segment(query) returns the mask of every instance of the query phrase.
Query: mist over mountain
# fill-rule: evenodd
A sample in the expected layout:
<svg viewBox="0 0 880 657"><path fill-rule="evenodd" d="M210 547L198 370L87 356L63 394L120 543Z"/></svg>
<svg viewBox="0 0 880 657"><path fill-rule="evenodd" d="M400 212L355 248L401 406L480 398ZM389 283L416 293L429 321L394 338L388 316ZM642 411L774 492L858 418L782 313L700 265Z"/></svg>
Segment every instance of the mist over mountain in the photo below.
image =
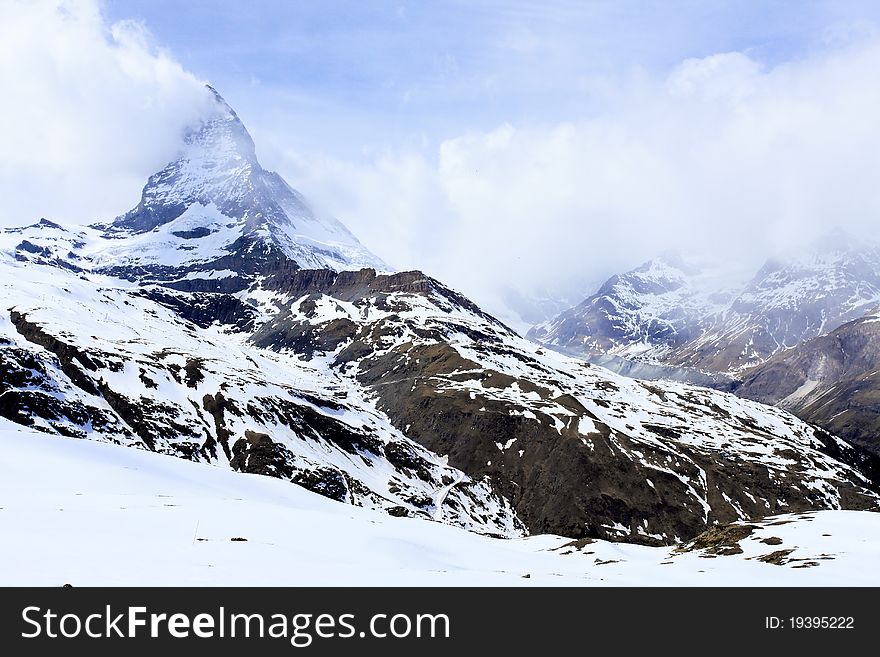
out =
<svg viewBox="0 0 880 657"><path fill-rule="evenodd" d="M764 261L791 245L808 243L837 225L860 238L875 233L879 209L872 172L878 169L880 141L875 121L880 53L876 32L853 25L822 14L817 4L802 9L798 25L812 25L811 41L792 51L767 53L767 34L721 43L692 43L699 31L686 31L671 45L654 29L671 18L651 8L650 38L633 41L666 53L658 60L630 61L638 54L630 48L618 50L620 68L591 69L606 59L573 56L587 46L576 30L566 35L570 58L550 46L560 41L549 12L519 25L516 10L496 16L470 8L424 25L455 24L454 37L473 54L435 72L431 50L414 59L397 57L408 30L348 33L327 35L327 41L290 40L304 47L343 49L357 72L376 84L356 85L329 99L300 89L346 79L343 70L308 76L291 52L285 70L301 87L288 88L231 66L219 40L202 41L202 49L186 50L193 37L167 31L175 25L197 25L198 8L181 9L173 25L124 21L125 9L80 1L63 10L48 2L4 4L1 25L4 53L0 73L6 97L18 99L0 107L1 132L0 225L23 225L41 217L87 225L125 212L146 178L173 158L182 131L211 101L199 76L217 81L256 137L259 160L305 195L318 216L340 218L369 250L394 270L421 269L451 284L521 329L546 319L560 305L576 305L613 274L628 271L668 249L702 253L720 263L741 263L755 273ZM344 50L347 43L365 45L412 86L386 85L361 53ZM260 71L282 54L259 42L239 53ZM598 17L569 7L571 26L602 33ZM790 35L790 19L777 15L760 23ZM338 60L324 53L306 59L310 66L333 66ZM746 26L713 15L723 33ZM434 30L422 46L449 47ZM532 30L545 38L524 38L535 50L512 47ZM179 36L181 52L160 45ZM500 102L501 86L517 102Z"/></svg>
<svg viewBox="0 0 880 657"><path fill-rule="evenodd" d="M738 374L778 353L831 330L874 309L880 302L880 247L874 242L858 238L838 229L803 247L791 246L767 261L747 279L741 271L731 276L732 270L721 263L695 265L676 253L659 256L628 272L614 275L581 303L530 330L530 337L546 344L588 357L603 354L712 372Z"/></svg>

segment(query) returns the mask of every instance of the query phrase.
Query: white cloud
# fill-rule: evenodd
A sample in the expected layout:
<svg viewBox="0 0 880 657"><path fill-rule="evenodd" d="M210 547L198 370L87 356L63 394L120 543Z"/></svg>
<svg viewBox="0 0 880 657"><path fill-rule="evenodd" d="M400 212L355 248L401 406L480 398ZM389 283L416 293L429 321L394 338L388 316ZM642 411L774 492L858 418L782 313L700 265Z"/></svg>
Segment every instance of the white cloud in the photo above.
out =
<svg viewBox="0 0 880 657"><path fill-rule="evenodd" d="M0 225L21 225L43 216L70 221L86 222L108 219L136 204L146 177L170 159L179 143L181 132L208 100L200 81L154 45L144 26L128 21L107 25L95 1L6 0L0 4L0 154Z"/></svg>
<svg viewBox="0 0 880 657"><path fill-rule="evenodd" d="M351 165L303 156L295 163L276 157L291 178L333 213L343 218L365 243L396 266L422 268L475 297L491 310L504 314L503 287L539 296L546 289L571 295L567 287L637 263L671 247L755 264L771 252L811 239L837 225L861 234L875 233L880 220L880 41L871 37L801 60L767 68L746 53L727 53L685 61L663 77L635 76L606 98L605 110L587 118L540 128L503 125L492 131L464 135L441 143L433 154L385 153L370 165Z"/></svg>

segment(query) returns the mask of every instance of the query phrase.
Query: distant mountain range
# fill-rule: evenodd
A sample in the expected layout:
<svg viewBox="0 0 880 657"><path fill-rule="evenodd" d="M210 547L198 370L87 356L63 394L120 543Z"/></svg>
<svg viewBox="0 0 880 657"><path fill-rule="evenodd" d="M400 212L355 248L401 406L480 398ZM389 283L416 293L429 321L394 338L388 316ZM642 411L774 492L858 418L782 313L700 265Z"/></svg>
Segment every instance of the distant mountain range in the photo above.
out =
<svg viewBox="0 0 880 657"><path fill-rule="evenodd" d="M749 281L735 287L721 282L715 272L690 265L678 255L664 255L609 280L583 302L531 330L528 336L548 345L583 355L611 354L643 361L690 367L710 372L739 373L786 349L831 330L876 308L880 302L880 250L837 232L803 252L768 261Z"/></svg>
<svg viewBox="0 0 880 657"><path fill-rule="evenodd" d="M876 416L880 410L872 400L880 396L872 377L880 367L880 352L875 349L873 319L880 303L880 247L836 231L804 250L770 260L746 283L734 286L717 284L712 271L693 267L677 256L662 256L624 274L614 276L584 302L528 332L532 339L565 352L575 354L631 375L686 380L730 390L747 397L789 408L805 419L880 453Z"/></svg>

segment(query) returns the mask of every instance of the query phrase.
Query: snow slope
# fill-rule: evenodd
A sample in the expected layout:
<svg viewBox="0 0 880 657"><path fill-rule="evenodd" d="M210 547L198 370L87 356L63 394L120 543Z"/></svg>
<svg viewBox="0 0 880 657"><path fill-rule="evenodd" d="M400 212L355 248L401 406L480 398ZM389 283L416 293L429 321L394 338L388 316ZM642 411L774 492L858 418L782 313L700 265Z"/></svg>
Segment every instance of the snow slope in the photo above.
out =
<svg viewBox="0 0 880 657"><path fill-rule="evenodd" d="M339 500L399 514L433 518L481 532L512 536L528 531L664 544L690 538L712 524L788 511L875 507L878 499L869 481L846 462L852 449L782 411L709 390L674 383L645 384L538 347L515 334L460 295L417 271L378 276L375 271L281 270L236 293L188 293L70 268L70 260L52 261L52 249L64 243L57 227L42 226L0 237L0 308L0 416L53 433L120 443L243 471L279 476ZM20 248L24 233L31 247Z"/></svg>
<svg viewBox="0 0 880 657"><path fill-rule="evenodd" d="M246 337L213 320L201 327L149 298L151 290L113 277L20 261L0 248L0 367L0 415L51 433L128 445L249 472L256 471L296 481L335 498L400 514L438 515L444 522L459 523L473 530L516 535L523 531L507 503L494 495L486 484L469 478L397 431L356 386L319 362L308 363L251 346Z"/></svg>
<svg viewBox="0 0 880 657"><path fill-rule="evenodd" d="M880 582L880 513L831 511L775 517L756 524L753 534L740 542L742 554L714 556L700 550L678 554L675 550L595 541L575 546L566 538L548 535L509 540L489 538L430 521L394 517L337 503L273 478L238 474L162 455L105 444L46 436L0 420L0 527L0 585L85 586L234 585L300 586L325 585L471 586L732 585L877 586ZM755 558L791 550L774 565Z"/></svg>

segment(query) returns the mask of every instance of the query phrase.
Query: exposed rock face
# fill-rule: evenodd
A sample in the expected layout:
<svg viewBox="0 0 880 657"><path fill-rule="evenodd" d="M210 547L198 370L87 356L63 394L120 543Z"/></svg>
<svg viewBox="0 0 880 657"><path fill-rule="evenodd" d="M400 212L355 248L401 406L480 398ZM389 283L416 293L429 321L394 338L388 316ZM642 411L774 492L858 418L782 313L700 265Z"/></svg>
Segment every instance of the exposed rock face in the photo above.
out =
<svg viewBox="0 0 880 657"><path fill-rule="evenodd" d="M176 294L163 287L152 286L141 289L138 294L159 304L173 311L179 316L201 328L207 328L216 324L230 326L242 331L252 330L258 318L257 311L233 294L226 292L204 292L200 290L188 290L192 294Z"/></svg>
<svg viewBox="0 0 880 657"><path fill-rule="evenodd" d="M855 454L851 447L788 416L726 395L677 384L635 382L574 360L543 353L501 325L453 304L443 287L417 273L407 273L406 278L427 282L428 290L400 291L399 280L366 272L344 285L335 277L296 271L294 281L278 276L270 283L275 289L292 291L289 303L254 335L253 340L276 351L332 355L332 364L370 390L396 427L472 476L489 478L498 492L510 500L531 531L661 544L696 535L712 522L763 516L781 510L806 510L828 503L826 493L816 493L806 482L825 467L827 451L844 458ZM861 508L875 505L869 484L858 476L833 491L834 503Z"/></svg>
<svg viewBox="0 0 880 657"><path fill-rule="evenodd" d="M737 393L745 397L781 406L880 456L880 330L880 320L872 316L850 322L825 335L811 340L779 354L746 374Z"/></svg>

